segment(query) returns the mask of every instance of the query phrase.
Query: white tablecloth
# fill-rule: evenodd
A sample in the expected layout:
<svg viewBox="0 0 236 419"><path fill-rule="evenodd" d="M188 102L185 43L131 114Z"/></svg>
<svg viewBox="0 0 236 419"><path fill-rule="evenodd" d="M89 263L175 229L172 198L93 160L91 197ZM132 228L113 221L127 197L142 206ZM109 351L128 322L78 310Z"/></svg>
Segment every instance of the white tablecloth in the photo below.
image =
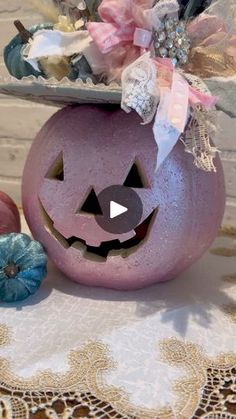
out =
<svg viewBox="0 0 236 419"><path fill-rule="evenodd" d="M212 248L223 247L216 255L209 253L179 278L171 282L134 292L122 292L84 287L71 282L50 263L48 276L38 293L24 302L16 305L0 304L0 417L17 419L34 418L66 419L79 417L116 418L217 418L236 418L236 235L231 237L219 237Z"/></svg>

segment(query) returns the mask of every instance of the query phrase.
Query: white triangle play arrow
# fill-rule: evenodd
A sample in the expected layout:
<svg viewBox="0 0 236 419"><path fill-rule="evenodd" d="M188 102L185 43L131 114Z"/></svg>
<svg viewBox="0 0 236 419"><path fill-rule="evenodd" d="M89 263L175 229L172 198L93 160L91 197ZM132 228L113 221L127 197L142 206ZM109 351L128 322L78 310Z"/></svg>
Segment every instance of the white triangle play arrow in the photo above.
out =
<svg viewBox="0 0 236 419"><path fill-rule="evenodd" d="M121 205L116 202L112 201L110 201L110 218L112 219L128 211L128 208L125 207Z"/></svg>

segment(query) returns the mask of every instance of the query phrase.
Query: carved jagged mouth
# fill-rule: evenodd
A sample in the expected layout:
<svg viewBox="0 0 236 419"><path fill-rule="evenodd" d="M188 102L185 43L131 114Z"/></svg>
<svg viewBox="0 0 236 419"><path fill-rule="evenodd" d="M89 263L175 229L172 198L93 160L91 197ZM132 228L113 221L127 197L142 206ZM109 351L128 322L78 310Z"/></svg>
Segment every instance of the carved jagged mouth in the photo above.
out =
<svg viewBox="0 0 236 419"><path fill-rule="evenodd" d="M82 253L85 258L92 260L100 261L104 262L110 256L122 256L123 258L127 257L134 252L148 239L149 232L157 214L158 208L155 209L140 225L135 228L135 236L128 240L122 242L118 239L115 240L102 242L99 247L91 246L82 239L74 236L67 239L57 230L55 229L53 221L47 213L43 206L41 202L39 201L40 208L42 217L44 221L44 226L48 233L52 236L66 249L73 248L78 249Z"/></svg>

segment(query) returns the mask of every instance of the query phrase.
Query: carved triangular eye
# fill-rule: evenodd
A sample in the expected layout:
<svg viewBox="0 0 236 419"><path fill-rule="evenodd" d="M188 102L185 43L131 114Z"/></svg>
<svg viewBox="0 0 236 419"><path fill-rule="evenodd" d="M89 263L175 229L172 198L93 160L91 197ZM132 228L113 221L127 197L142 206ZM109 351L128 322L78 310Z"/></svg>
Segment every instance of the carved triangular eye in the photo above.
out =
<svg viewBox="0 0 236 419"><path fill-rule="evenodd" d="M61 152L56 159L53 164L50 168L46 176L46 178L60 181L64 181L64 166L63 153Z"/></svg>
<svg viewBox="0 0 236 419"><path fill-rule="evenodd" d="M79 213L85 213L95 215L103 215L102 210L99 203L97 196L93 188L92 188L85 201L79 211Z"/></svg>
<svg viewBox="0 0 236 419"><path fill-rule="evenodd" d="M134 162L125 181L123 185L127 187L136 188L143 188L147 187L145 179L141 171L140 165L136 162Z"/></svg>

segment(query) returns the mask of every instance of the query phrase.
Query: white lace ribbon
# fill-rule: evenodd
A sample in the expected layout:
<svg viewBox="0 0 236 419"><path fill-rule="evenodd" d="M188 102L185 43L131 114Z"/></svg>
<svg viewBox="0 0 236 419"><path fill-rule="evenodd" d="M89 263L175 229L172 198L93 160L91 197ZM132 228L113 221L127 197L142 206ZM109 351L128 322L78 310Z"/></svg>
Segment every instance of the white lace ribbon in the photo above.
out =
<svg viewBox="0 0 236 419"><path fill-rule="evenodd" d="M157 68L150 57L150 52L147 52L124 70L122 76L122 99L121 106L128 114L132 109L136 111L142 119L144 124L150 123L154 118L160 98L160 92L157 83Z"/></svg>

